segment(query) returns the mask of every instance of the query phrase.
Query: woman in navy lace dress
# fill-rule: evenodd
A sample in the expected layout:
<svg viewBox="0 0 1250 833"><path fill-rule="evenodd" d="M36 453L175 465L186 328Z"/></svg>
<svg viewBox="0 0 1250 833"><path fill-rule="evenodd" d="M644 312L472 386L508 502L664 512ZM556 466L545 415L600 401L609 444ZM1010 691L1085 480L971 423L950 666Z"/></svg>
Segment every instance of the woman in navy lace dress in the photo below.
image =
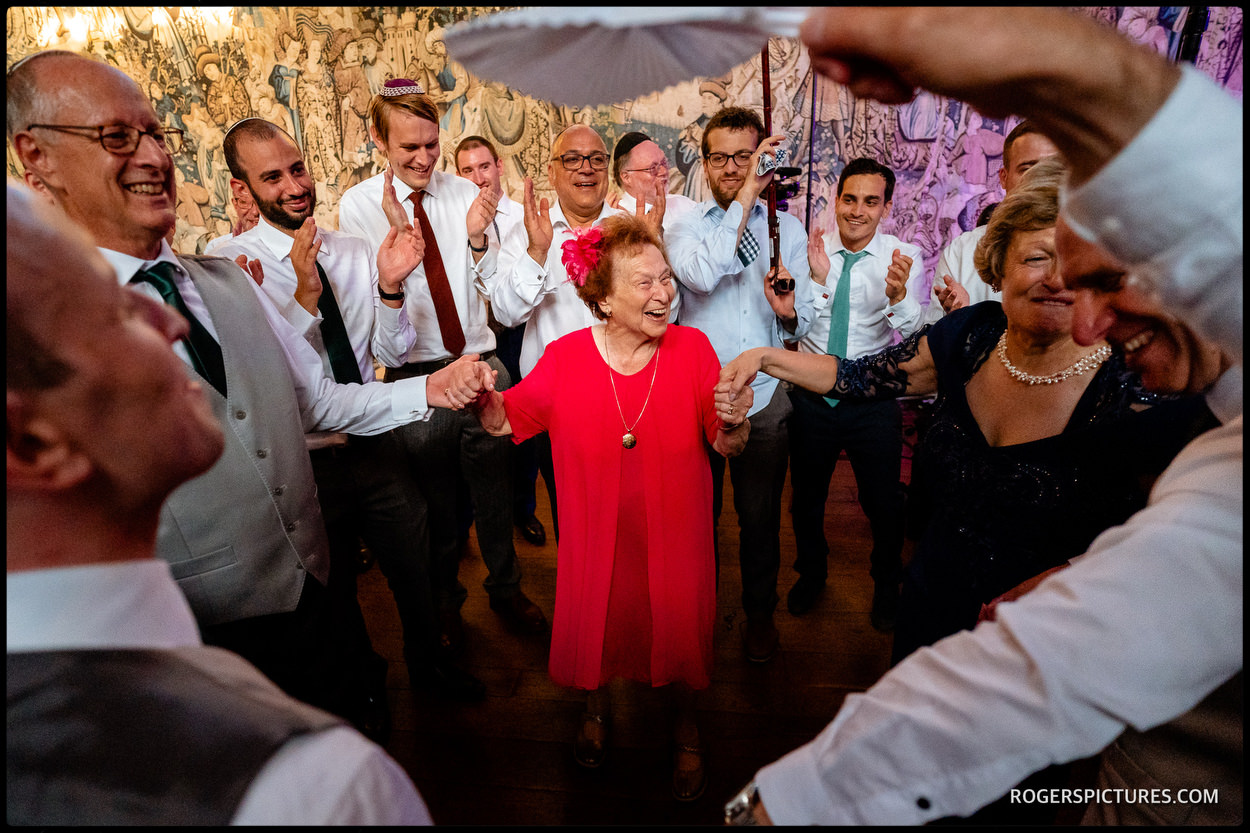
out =
<svg viewBox="0 0 1250 833"><path fill-rule="evenodd" d="M922 532L914 556L905 573L894 640L894 663L918 648L976 624L981 608L1022 583L1059 567L1085 550L1099 532L1124 521L1145 504L1150 483L1191 437L1214 419L1199 397L1161 399L1145 390L1106 343L1081 347L1071 337L1073 293L1066 289L1056 266L1054 236L1062 163L1052 159L1035 165L1022 185L997 208L975 258L981 276L1002 293L1002 302L987 302L960 309L889 349L855 360L763 348L746 352L723 369L722 383L737 387L760 371L840 399L879 399L936 393L932 417L914 459L910 509Z"/></svg>

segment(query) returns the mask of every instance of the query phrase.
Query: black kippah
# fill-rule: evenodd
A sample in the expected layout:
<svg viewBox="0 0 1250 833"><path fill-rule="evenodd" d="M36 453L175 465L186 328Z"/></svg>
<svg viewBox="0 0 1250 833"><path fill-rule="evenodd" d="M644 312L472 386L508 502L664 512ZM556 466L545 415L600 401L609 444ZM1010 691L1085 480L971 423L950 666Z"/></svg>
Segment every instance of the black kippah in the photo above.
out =
<svg viewBox="0 0 1250 833"><path fill-rule="evenodd" d="M634 131L625 134L617 140L613 153L613 176L619 186L620 182L620 172L621 158L627 155L640 144L651 140L649 136L641 132Z"/></svg>

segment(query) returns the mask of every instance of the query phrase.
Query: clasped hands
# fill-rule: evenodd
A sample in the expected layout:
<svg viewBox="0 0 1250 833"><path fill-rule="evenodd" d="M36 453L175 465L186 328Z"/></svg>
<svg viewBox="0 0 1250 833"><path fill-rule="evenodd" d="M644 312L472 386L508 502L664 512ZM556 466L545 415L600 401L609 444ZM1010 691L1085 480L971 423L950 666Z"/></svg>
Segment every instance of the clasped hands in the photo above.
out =
<svg viewBox="0 0 1250 833"><path fill-rule="evenodd" d="M728 374L723 369L720 378L714 389L714 398L717 415L720 420L720 430L727 432L731 432L743 424L753 404L755 391L749 385L749 381L745 384L737 383L736 374L732 372Z"/></svg>
<svg viewBox="0 0 1250 833"><path fill-rule="evenodd" d="M427 401L430 406L460 410L477 403L479 399L494 392L497 373L485 361L479 361L479 354L467 354L429 375L426 382Z"/></svg>

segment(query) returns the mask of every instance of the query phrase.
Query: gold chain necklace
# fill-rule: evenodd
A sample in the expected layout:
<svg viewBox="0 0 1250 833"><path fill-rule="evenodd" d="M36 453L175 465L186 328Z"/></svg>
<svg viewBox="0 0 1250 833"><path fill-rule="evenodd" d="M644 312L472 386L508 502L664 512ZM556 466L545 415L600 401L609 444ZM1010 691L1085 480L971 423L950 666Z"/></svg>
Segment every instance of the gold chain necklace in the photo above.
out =
<svg viewBox="0 0 1250 833"><path fill-rule="evenodd" d="M615 385L613 373L611 366L606 325L604 331L605 351L609 372L609 377L619 414L626 431L622 438L622 444L625 449L632 449L637 444L637 439L632 430L638 425L647 406L658 370L658 356L659 344L657 343L654 356L655 365L653 369L653 374L646 398L638 416L633 426L629 426L624 417Z"/></svg>
<svg viewBox="0 0 1250 833"><path fill-rule="evenodd" d="M1105 344L1080 359L1069 367L1061 371L1044 376L1033 375L1019 369L1009 361L1006 350L1007 334L1005 330L997 345L997 356L1009 374L1016 380L1027 385L1056 384L1074 376L1080 376L1101 365L1109 356L1111 352L1110 346Z"/></svg>

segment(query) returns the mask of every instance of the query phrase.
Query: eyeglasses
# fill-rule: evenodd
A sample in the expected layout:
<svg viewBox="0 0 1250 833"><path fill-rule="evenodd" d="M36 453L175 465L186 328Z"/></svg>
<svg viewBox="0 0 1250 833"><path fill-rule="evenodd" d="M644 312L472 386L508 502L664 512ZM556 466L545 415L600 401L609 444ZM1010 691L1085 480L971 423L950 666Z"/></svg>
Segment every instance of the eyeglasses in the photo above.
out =
<svg viewBox="0 0 1250 833"><path fill-rule="evenodd" d="M142 136L150 136L170 155L180 152L183 146L184 131L174 128L156 128L144 131L129 125L91 126L82 126L39 124L31 124L27 129L41 128L68 133L75 136L75 131L86 131L93 134L105 150L116 155L127 156L136 153Z"/></svg>
<svg viewBox="0 0 1250 833"><path fill-rule="evenodd" d="M598 152L587 155L573 154L567 154L557 157L566 171L576 171L580 170L584 161L589 161L592 170L601 171L607 168L609 158L606 153Z"/></svg>
<svg viewBox="0 0 1250 833"><path fill-rule="evenodd" d="M628 169L623 169L622 172L647 172L656 177L660 176L670 170L670 164L666 161L660 161L646 168Z"/></svg>
<svg viewBox="0 0 1250 833"><path fill-rule="evenodd" d="M745 167L748 163L755 152L744 150L733 154L729 154L717 152L709 153L704 157L710 167L717 169L724 167L731 157L739 167Z"/></svg>

